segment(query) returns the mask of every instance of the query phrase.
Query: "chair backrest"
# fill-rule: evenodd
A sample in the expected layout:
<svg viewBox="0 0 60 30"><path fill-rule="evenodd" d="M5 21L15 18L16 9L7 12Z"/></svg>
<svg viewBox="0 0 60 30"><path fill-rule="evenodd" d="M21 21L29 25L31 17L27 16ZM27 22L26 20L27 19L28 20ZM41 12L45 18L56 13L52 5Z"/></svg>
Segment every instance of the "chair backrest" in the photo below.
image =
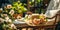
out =
<svg viewBox="0 0 60 30"><path fill-rule="evenodd" d="M55 17L56 17L55 20L54 24L58 23L59 21L60 23L60 11L58 11Z"/></svg>
<svg viewBox="0 0 60 30"><path fill-rule="evenodd" d="M48 17L47 17L48 19L54 19L54 23L53 24L57 24L60 21L60 11L57 12L53 17L50 18ZM55 19L54 18L55 18Z"/></svg>
<svg viewBox="0 0 60 30"><path fill-rule="evenodd" d="M56 25L59 21L60 23L60 11L58 11L55 16L54 16L50 18L47 19L51 19L55 18L54 23L52 23Z"/></svg>

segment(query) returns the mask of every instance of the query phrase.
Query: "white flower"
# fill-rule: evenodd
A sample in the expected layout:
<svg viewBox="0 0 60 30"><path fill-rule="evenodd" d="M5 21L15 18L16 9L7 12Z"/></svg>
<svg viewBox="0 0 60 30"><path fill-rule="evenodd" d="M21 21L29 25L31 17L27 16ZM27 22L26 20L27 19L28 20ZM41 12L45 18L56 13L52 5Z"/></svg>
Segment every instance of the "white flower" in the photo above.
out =
<svg viewBox="0 0 60 30"><path fill-rule="evenodd" d="M7 17L5 20L8 24L12 24L12 20Z"/></svg>
<svg viewBox="0 0 60 30"><path fill-rule="evenodd" d="M5 20L8 20L9 19L8 15L6 18L5 16Z"/></svg>
<svg viewBox="0 0 60 30"><path fill-rule="evenodd" d="M7 14L3 14L5 16L9 16Z"/></svg>
<svg viewBox="0 0 60 30"><path fill-rule="evenodd" d="M11 28L14 29L16 29L16 26L13 24L11 24Z"/></svg>
<svg viewBox="0 0 60 30"><path fill-rule="evenodd" d="M10 23L12 23L12 20L10 19L7 21Z"/></svg>
<svg viewBox="0 0 60 30"><path fill-rule="evenodd" d="M12 10L8 13L12 15L14 14L14 10Z"/></svg>
<svg viewBox="0 0 60 30"><path fill-rule="evenodd" d="M21 19L22 17L18 15L17 18L17 19Z"/></svg>
<svg viewBox="0 0 60 30"><path fill-rule="evenodd" d="M12 5L8 4L7 6L7 10L8 9L12 8Z"/></svg>
<svg viewBox="0 0 60 30"><path fill-rule="evenodd" d="M1 11L4 9L0 8Z"/></svg>
<svg viewBox="0 0 60 30"><path fill-rule="evenodd" d="M6 14L1 14L1 17L5 17L9 15Z"/></svg>
<svg viewBox="0 0 60 30"><path fill-rule="evenodd" d="M3 23L4 21L4 19L0 18L0 23Z"/></svg>

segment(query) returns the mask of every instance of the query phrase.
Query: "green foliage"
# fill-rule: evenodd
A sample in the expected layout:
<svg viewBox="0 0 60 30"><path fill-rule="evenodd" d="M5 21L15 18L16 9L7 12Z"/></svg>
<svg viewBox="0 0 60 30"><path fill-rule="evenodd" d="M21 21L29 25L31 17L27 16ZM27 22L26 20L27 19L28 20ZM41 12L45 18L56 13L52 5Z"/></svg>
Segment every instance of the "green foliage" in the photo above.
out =
<svg viewBox="0 0 60 30"><path fill-rule="evenodd" d="M37 4L41 2L43 0L30 0L29 4L32 5L34 5L34 1L36 1Z"/></svg>
<svg viewBox="0 0 60 30"><path fill-rule="evenodd" d="M42 13L42 11L44 11L44 10L42 10L43 8L42 7L43 7L43 0L30 0L29 3L33 7L35 6L35 7L40 7L35 9L35 11L34 11L35 13ZM44 13L44 12L43 12Z"/></svg>
<svg viewBox="0 0 60 30"><path fill-rule="evenodd" d="M13 8L16 12L17 13L23 13L27 11L27 9L23 6L27 4L21 5L23 4L19 1L17 2L13 2L13 5L12 10Z"/></svg>

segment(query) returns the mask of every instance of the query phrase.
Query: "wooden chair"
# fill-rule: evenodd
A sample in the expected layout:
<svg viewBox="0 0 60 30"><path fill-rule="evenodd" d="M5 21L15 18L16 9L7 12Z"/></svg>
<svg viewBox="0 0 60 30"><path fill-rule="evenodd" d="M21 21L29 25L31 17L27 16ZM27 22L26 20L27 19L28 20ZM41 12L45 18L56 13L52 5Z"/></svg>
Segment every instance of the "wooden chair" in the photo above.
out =
<svg viewBox="0 0 60 30"><path fill-rule="evenodd" d="M48 30L46 29L50 30L55 30L56 26L58 23L60 16L60 10L54 17L50 18L46 17L49 19L51 19L55 18L55 19L52 25L46 25L34 26L30 26L26 24L15 24L17 27L17 29L22 30L23 28L27 28L25 29L28 30L30 27L31 29L32 30ZM50 21L50 23L51 23L51 22ZM49 29L49 28L50 28L51 29Z"/></svg>

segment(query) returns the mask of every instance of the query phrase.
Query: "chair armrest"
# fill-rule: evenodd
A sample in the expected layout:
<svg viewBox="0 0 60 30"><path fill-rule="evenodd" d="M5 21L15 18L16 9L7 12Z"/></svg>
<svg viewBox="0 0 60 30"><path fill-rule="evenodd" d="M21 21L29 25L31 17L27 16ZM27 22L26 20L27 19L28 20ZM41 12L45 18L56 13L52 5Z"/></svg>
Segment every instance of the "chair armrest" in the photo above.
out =
<svg viewBox="0 0 60 30"><path fill-rule="evenodd" d="M58 15L56 15L50 18L48 17L45 18L49 19L52 19L56 17Z"/></svg>

